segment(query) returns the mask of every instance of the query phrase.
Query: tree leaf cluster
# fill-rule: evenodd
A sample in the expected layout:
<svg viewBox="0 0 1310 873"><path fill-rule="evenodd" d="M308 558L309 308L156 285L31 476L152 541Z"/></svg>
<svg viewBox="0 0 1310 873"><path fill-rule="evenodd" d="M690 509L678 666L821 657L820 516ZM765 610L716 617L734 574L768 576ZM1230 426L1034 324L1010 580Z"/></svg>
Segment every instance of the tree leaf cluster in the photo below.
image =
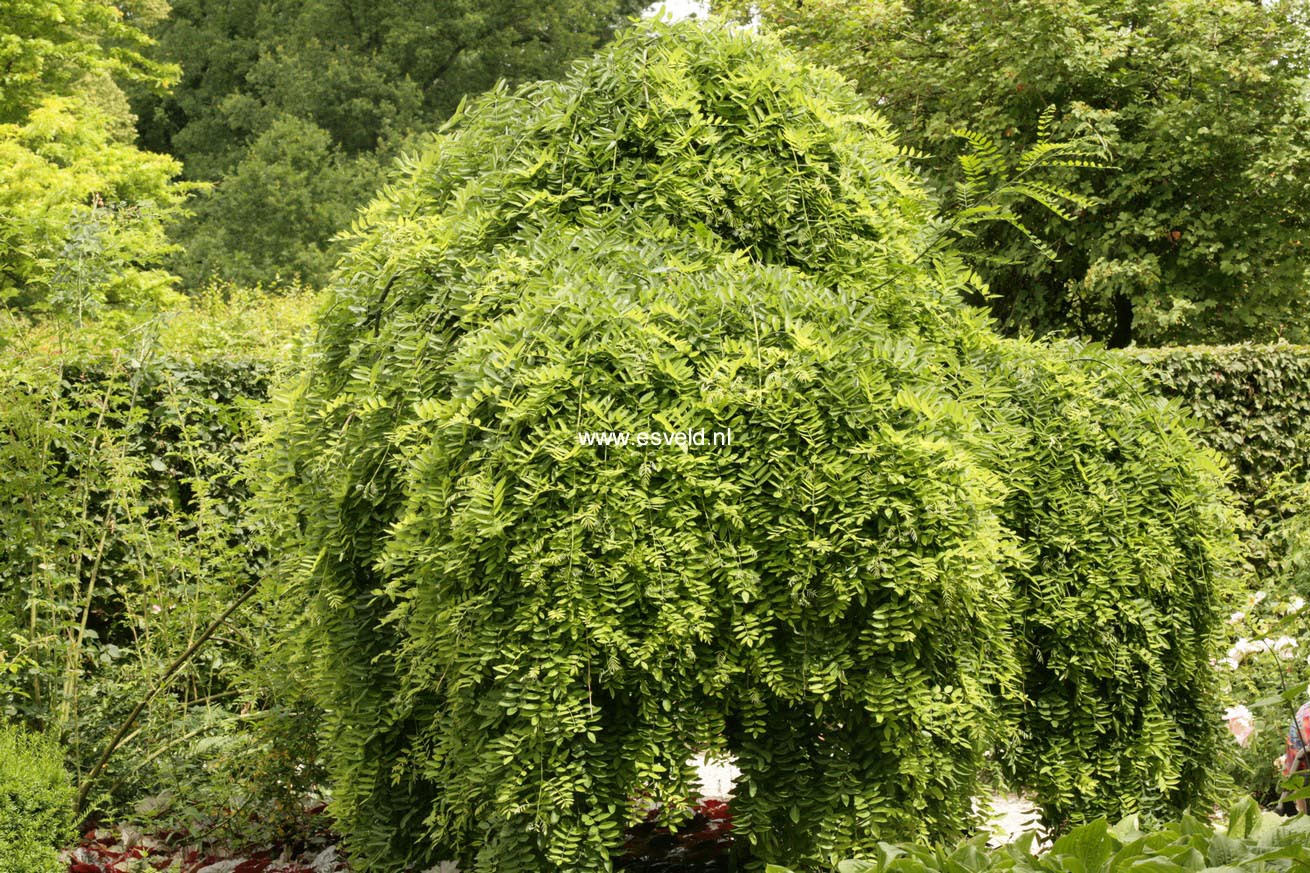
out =
<svg viewBox="0 0 1310 873"><path fill-rule="evenodd" d="M73 328L55 321L6 331L6 357L0 401L0 524L6 533L0 552L0 696L5 718L40 730L59 743L77 780L82 781L137 700L155 694L124 746L98 780L85 812L117 813L150 795L160 823L189 824L188 816L265 816L270 829L286 821L269 812L313 777L312 754L300 772L284 759L260 757L269 750L255 717L240 716L243 704L267 723L284 721L295 694L274 695L263 662L274 638L267 603L247 610L157 692L167 665L237 596L254 585L267 558L244 472L244 449L261 425L261 404L278 369L286 365L290 348L272 340L296 320L272 307L263 313L265 332L253 357L237 344L216 355L205 344L243 321L214 304L202 314L174 313L166 326L140 319L130 327ZM192 355L177 350L190 336ZM253 790L247 776L267 779Z"/></svg>
<svg viewBox="0 0 1310 873"><path fill-rule="evenodd" d="M1270 345L1203 346L1131 351L1125 354L1142 364L1149 391L1178 400L1200 425L1198 435L1201 441L1224 457L1233 472L1233 485L1241 506L1254 523L1246 535L1247 560L1262 574L1280 559L1283 548L1271 537L1272 529L1296 504L1296 493L1278 485L1302 484L1310 467L1310 434L1304 424L1310 408L1307 404L1307 382L1310 378L1310 350L1303 346L1281 343Z"/></svg>
<svg viewBox="0 0 1310 873"><path fill-rule="evenodd" d="M1307 329L1301 298L1306 279L1307 151L1307 5L1299 0L1262 3L1245 0L1094 0L1027 0L1003 3L932 0L926 2L818 0L802 3L720 3L724 10L751 14L809 57L845 73L905 136L909 146L933 156L925 165L932 184L945 200L965 177L955 158L968 149L955 132L962 126L993 135L1001 152L1016 156L1039 140L1033 124L1047 106L1059 107L1049 131L1061 140L1087 138L1109 153L1114 172L1068 172L1060 182L1088 200L1069 221L1032 203L1019 210L1023 227L994 226L975 243L993 261L982 269L991 293L986 302L1007 332L1079 334L1117 346L1303 338ZM1022 228L1050 244L1058 260L1034 252Z"/></svg>
<svg viewBox="0 0 1310 873"><path fill-rule="evenodd" d="M155 307L176 301L175 279L162 265L177 250L167 237L168 224L180 217L182 204L195 187L174 181L182 166L171 158L143 151L135 146L134 119L117 81L152 88L165 87L177 69L145 58L150 41L140 27L161 12L151 0L117 4L101 0L15 1L0 13L0 211L0 304L25 311L57 311L83 317L107 307Z"/></svg>

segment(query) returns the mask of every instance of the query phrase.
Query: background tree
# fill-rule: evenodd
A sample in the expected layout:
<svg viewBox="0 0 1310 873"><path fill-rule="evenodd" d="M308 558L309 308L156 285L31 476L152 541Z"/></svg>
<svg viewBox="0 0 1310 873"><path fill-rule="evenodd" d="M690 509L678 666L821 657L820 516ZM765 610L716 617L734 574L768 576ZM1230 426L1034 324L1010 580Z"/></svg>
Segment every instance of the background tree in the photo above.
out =
<svg viewBox="0 0 1310 873"><path fill-rule="evenodd" d="M787 41L852 77L914 145L931 155L930 176L946 196L961 176L955 159L964 145L952 132L959 126L996 134L1003 148L1019 150L1033 143L1036 119L1048 104L1060 107L1056 136L1088 135L1109 150L1118 171L1071 174L1071 184L1099 202L1069 222L1031 205L1024 220L1057 250L1059 261L1046 260L1015 231L997 227L977 240L991 287L993 312L1009 331L1073 331L1117 345L1308 336L1303 297L1310 232L1310 116L1306 109L1307 5L1301 0L1255 3L1242 0L817 0L766 0L749 6Z"/></svg>
<svg viewBox="0 0 1310 873"><path fill-rule="evenodd" d="M99 0L58 0L44 3L19 0L0 12L0 302L26 310L36 308L71 310L83 315L105 304L158 304L171 297L173 278L159 267L171 248L165 233L166 222L178 213L190 187L173 181L182 168L170 158L145 152L135 146L134 120L118 80L143 88L163 88L179 73L175 67L145 58L142 52L151 44L140 28L167 13L167 6L157 0L112 4Z"/></svg>
<svg viewBox="0 0 1310 873"><path fill-rule="evenodd" d="M66 94L83 86L87 77L108 74L157 88L166 84L178 75L175 67L145 58L143 51L152 42L140 28L166 16L168 5L162 0L133 0L123 3L111 3L106 0L11 0L0 13L0 123L19 122L49 94Z"/></svg>
<svg viewBox="0 0 1310 873"><path fill-rule="evenodd" d="M383 170L412 132L437 128L466 94L481 92L501 78L516 81L556 76L570 59L589 53L629 16L646 5L640 0L504 0L417 4L388 0L241 0L219 3L208 0L182 0L158 27L159 56L184 63L184 78L168 96L136 94L143 143L183 160L189 179L218 182L214 195L180 232L188 252L179 267L193 281L214 274L253 283L275 273L299 273L308 280L322 280L330 261L326 244L382 181Z"/></svg>

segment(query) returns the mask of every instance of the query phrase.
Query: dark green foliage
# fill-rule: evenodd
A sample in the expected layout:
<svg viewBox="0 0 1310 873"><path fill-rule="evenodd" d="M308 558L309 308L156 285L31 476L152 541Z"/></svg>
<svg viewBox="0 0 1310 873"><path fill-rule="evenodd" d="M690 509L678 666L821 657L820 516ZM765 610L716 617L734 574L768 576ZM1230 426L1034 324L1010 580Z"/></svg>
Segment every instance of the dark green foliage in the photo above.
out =
<svg viewBox="0 0 1310 873"><path fill-rule="evenodd" d="M1212 459L1197 453L1175 407L1131 391L1130 376L1097 355L1004 340L958 298L974 278L951 253L926 256L943 226L886 127L837 76L802 65L768 39L726 28L645 24L567 78L481 99L371 206L341 267L305 379L287 394L285 416L269 438L267 497L285 514L288 568L324 723L336 814L360 869L392 870L453 857L479 871L604 870L636 796L686 803L689 753L706 747L732 750L744 768L734 819L757 860L830 862L872 837L950 837L966 828L986 751L1042 792L1053 818L1106 809L1178 810L1211 794L1207 760L1184 747L1211 748L1216 700L1206 672L1229 531ZM578 432L684 430L733 431L732 445L691 449L583 446ZM1040 748L1053 769L1039 773L1013 743L1049 723L1088 735ZM1105 758L1123 751L1143 754L1142 766L1112 773ZM1072 701L1105 723L1063 714Z"/></svg>
<svg viewBox="0 0 1310 873"><path fill-rule="evenodd" d="M1226 827L1188 816L1179 821L1143 831L1136 815L1111 826L1103 819L1079 827L1055 841L1050 847L1034 855L1034 834L1026 834L1014 844L989 850L983 844L986 836L952 847L881 844L858 860L846 860L837 865L837 873L926 873L967 871L1021 871L1025 873L1142 869L1171 873L1203 869L1228 873L1304 870L1310 863L1310 819L1301 817L1288 821L1261 809L1248 797L1228 811ZM776 866L767 873L793 873Z"/></svg>
<svg viewBox="0 0 1310 873"><path fill-rule="evenodd" d="M1310 7L1304 0L915 0L725 0L714 5L751 13L791 45L850 76L914 147L932 156L924 162L933 185L948 196L962 175L955 158L966 146L955 131L962 126L995 135L1004 153L1016 154L1031 145L1037 117L1051 104L1059 108L1054 135L1064 138L1085 134L1109 152L1114 172L1071 172L1068 184L1092 201L1070 221L1034 203L1019 211L1026 226L1054 247L1058 262L1036 253L1024 233L997 225L976 242L991 261L982 270L994 293L986 301L1007 331L1073 332L1115 345L1305 338L1310 328L1303 305L1310 231L1310 105L1306 100L1310 53L1306 24Z"/></svg>
<svg viewBox="0 0 1310 873"><path fill-rule="evenodd" d="M59 862L55 848L67 842L73 834L72 808L73 786L68 774L64 769L59 745L40 735L27 732L11 724L0 722L0 873L58 873L67 868Z"/></svg>
<svg viewBox="0 0 1310 873"><path fill-rule="evenodd" d="M213 276L251 283L296 273L311 284L323 281L332 262L323 251L380 182L379 166L392 160L411 133L435 129L465 96L480 93L502 79L516 82L558 75L572 59L590 53L644 5L644 0L517 0L496 4L459 0L417 4L400 0L242 0L225 3L176 0L170 17L153 29L159 40L157 55L182 65L183 78L168 96L139 93L135 102L143 144L181 159L189 179L218 182L214 193L179 230L186 250L178 266L193 284Z"/></svg>
<svg viewBox="0 0 1310 873"><path fill-rule="evenodd" d="M1143 363L1150 387L1164 396L1177 398L1201 424L1201 439L1229 460L1236 475L1235 487L1248 509L1256 506L1275 478L1283 477L1302 482L1310 470L1310 358L1310 347L1285 344L1267 345L1201 346L1132 351L1124 353Z"/></svg>

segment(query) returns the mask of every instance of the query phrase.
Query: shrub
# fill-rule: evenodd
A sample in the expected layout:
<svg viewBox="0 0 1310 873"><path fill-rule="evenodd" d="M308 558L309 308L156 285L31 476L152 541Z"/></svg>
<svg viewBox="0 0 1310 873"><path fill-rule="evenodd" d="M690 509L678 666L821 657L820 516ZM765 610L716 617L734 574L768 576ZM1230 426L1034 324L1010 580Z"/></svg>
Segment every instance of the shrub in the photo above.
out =
<svg viewBox="0 0 1310 873"><path fill-rule="evenodd" d="M1005 373L1011 420L1022 428L1005 445L1001 466L1010 490L1003 512L1004 525L1021 540L1026 561L1012 573L1016 640L1023 669L1023 703L1013 714L1019 729L1014 742L997 753L1008 779L1035 792L1048 824L1062 826L1096 817L1205 808L1216 799L1208 771L1216 766L1225 742L1219 731L1218 688L1210 664L1221 638L1216 618L1235 585L1234 515L1220 489L1220 458L1195 446L1195 435L1180 425L1176 407L1141 393L1141 371L1116 365L1116 356L1073 346L1054 349L1008 344L992 366Z"/></svg>
<svg viewBox="0 0 1310 873"><path fill-rule="evenodd" d="M59 746L37 734L32 734L10 724L0 724L0 873L59 873L63 868L54 849L73 836L72 808L73 790L71 781L63 766Z"/></svg>
<svg viewBox="0 0 1310 873"><path fill-rule="evenodd" d="M1073 744L1042 746L1058 767L1050 777L1010 754L1005 765L1043 790L1058 816L1082 793L1092 808L1178 809L1208 795L1210 771L1182 742L1213 743L1217 703L1207 670L1228 529L1213 459L1196 451L1175 407L1135 393L1111 360L1077 350L1003 341L958 296L972 277L949 252L926 257L940 227L886 127L834 75L801 65L766 38L725 28L650 24L638 27L565 80L484 97L371 207L339 272L305 378L287 393L285 415L269 437L266 495L285 522L287 562L324 725L335 812L361 869L395 870L452 857L475 870L607 869L637 795L685 808L692 750L727 747L743 769L733 823L759 860L828 862L874 836L929 839L963 832L986 754L1046 725L1087 729ZM732 445L682 449L583 445L578 432L703 429L733 432ZM1106 764L1115 754L1146 748L1149 762L1118 774Z"/></svg>

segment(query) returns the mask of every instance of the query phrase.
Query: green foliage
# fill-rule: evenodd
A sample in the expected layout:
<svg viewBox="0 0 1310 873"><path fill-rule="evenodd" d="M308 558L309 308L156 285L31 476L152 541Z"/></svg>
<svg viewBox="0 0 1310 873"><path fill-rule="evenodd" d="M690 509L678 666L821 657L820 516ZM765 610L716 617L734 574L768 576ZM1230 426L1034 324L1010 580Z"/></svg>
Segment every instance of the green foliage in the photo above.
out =
<svg viewBox="0 0 1310 873"><path fill-rule="evenodd" d="M328 243L336 232L348 225L357 207L381 182L381 170L371 155L349 157L333 144L330 134L310 121L284 115L262 132L213 192L197 204L193 226L180 259L180 272L193 277L216 275L254 283L274 271L285 277L298 276L315 281L327 275L334 257ZM252 220L259 222L261 229L252 233Z"/></svg>
<svg viewBox="0 0 1310 873"><path fill-rule="evenodd" d="M1310 468L1310 382L1310 348L1279 343L1275 345L1205 346L1133 351L1126 354L1143 364L1149 391L1178 399L1199 423L1199 439L1225 457L1235 475L1234 486L1242 506L1254 522L1247 534L1247 558L1262 576L1279 560L1280 551L1270 529L1287 513L1280 494L1291 494L1271 487L1280 480L1293 484L1305 481Z"/></svg>
<svg viewBox="0 0 1310 873"><path fill-rule="evenodd" d="M928 175L946 197L963 176L954 158L966 145L954 134L960 125L997 134L999 149L1014 155L1033 144L1032 123L1049 104L1060 108L1051 130L1059 137L1091 136L1110 153L1117 172L1070 173L1066 184L1088 201L1071 222L1031 205L1021 212L1024 224L1060 255L1056 262L1035 253L1023 232L996 227L978 242L994 259L986 269L992 311L1010 332L1074 331L1115 345L1306 337L1308 327L1301 295L1305 283L1310 187L1306 74L1310 51L1303 0L1257 3L1246 0L1028 0L1024 2L849 0L729 2L719 6L758 13L764 27L777 31L785 41L848 75L906 136L908 145L932 155Z"/></svg>
<svg viewBox="0 0 1310 873"><path fill-rule="evenodd" d="M1281 344L1271 345L1204 346L1131 351L1130 356L1144 364L1149 387L1160 394L1178 398L1202 425L1202 438L1230 461L1236 475L1235 485L1246 506L1254 506L1277 476L1302 480L1310 468L1310 375L1310 347Z"/></svg>
<svg viewBox="0 0 1310 873"><path fill-rule="evenodd" d="M1195 449L1177 407L1135 392L1133 372L1094 352L1003 340L958 299L974 278L953 252L937 250L942 224L886 125L834 74L803 65L768 38L719 26L643 24L556 83L487 95L412 160L355 229L303 379L287 392L283 417L267 438L265 498L283 523L287 601L321 707L335 814L360 869L392 870L455 858L468 870L605 870L636 796L686 805L691 752L729 749L744 770L733 820L758 861L830 863L873 837L938 838L964 832L987 753L1039 792L1056 821L1099 810L1163 812L1209 801L1218 698L1208 668L1231 535L1214 458ZM578 432L675 430L732 430L732 445L682 449L583 445ZM1116 770L1109 763L1132 753L1143 762ZM1011 750L1030 740L1045 758Z"/></svg>
<svg viewBox="0 0 1310 873"><path fill-rule="evenodd" d="M1018 738L997 754L1007 778L1034 791L1048 824L1060 826L1104 815L1206 808L1215 788L1206 775L1223 748L1216 711L1218 689L1209 665L1220 638L1213 619L1234 587L1235 521L1221 494L1219 457L1195 448L1195 434L1178 426L1178 408L1140 392L1142 372L1116 363L1116 355L1070 346L1060 356L1008 345L992 366L1009 374L1003 381L1023 431L1007 443L1001 466L1011 490L1002 518L1023 543L1027 562L1014 572L1016 636L1024 671Z"/></svg>
<svg viewBox="0 0 1310 873"><path fill-rule="evenodd" d="M1267 803L1277 799L1279 778L1271 762L1282 754L1287 723L1306 695L1305 659L1310 648L1301 602L1310 599L1310 579L1306 574L1307 516L1306 476L1310 466L1310 433L1306 426L1310 388L1310 350L1303 346L1281 345L1200 346L1125 352L1142 364L1148 390L1179 401L1199 424L1197 436L1226 459L1241 506L1252 519L1244 532L1244 557L1250 566L1249 589L1234 595L1227 605L1226 654L1219 659L1221 688L1230 713L1245 707L1256 733L1244 746L1230 739L1225 759L1237 784Z"/></svg>
<svg viewBox="0 0 1310 873"><path fill-rule="evenodd" d="M109 0L10 0L5 4L3 29L0 33L0 124L19 123L51 95L66 95L81 88L87 79L111 75L155 87L162 87L178 75L176 67L147 59L141 52L152 42L139 28L167 12L150 0L112 4Z"/></svg>
<svg viewBox="0 0 1310 873"><path fill-rule="evenodd" d="M59 745L38 734L30 733L6 722L0 722L0 873L59 873L67 868L57 858L56 848L67 841L73 834L72 808L73 787L62 761Z"/></svg>
<svg viewBox="0 0 1310 873"><path fill-rule="evenodd" d="M1052 846L1034 854L1034 834L1026 834L1014 844L988 850L980 837L951 848L881 842L860 859L843 861L836 866L837 873L919 873L1003 870L1060 873L1146 869L1168 873L1197 870L1222 872L1300 870L1310 863L1310 820L1303 816L1287 821L1262 810L1248 797L1228 811L1226 827L1191 818L1143 831L1136 816L1131 816L1111 827L1104 819L1085 824L1057 839ZM767 873L794 873L775 865Z"/></svg>
<svg viewBox="0 0 1310 873"><path fill-rule="evenodd" d="M329 242L380 183L380 166L391 161L413 132L436 129L465 95L481 92L502 79L515 82L558 75L573 58L589 53L644 4L641 0L522 0L490 6L468 0L430 4L385 0L246 0L233 3L181 0L154 31L160 41L155 56L182 63L185 74L170 95L135 94L143 144L183 160L189 179L217 182L214 194L179 231L187 252L177 265L192 285L214 276L249 283L277 274L321 283L330 267Z"/></svg>
<svg viewBox="0 0 1310 873"><path fill-rule="evenodd" d="M0 302L19 309L69 313L79 318L113 306L157 307L177 300L173 277L160 268L164 258L175 249L166 239L165 224L179 215L181 204L192 187L172 181L181 169L171 158L147 153L112 138L110 118L84 97L45 98L20 124L0 124Z"/></svg>
<svg viewBox="0 0 1310 873"><path fill-rule="evenodd" d="M262 400L272 379L293 355L295 331L304 324L308 300L302 293L259 306L247 296L224 302L216 295L196 307L153 319L112 319L79 329L54 321L6 330L0 411L0 522L7 534L0 548L0 700L7 712L62 738L78 778L83 780L132 706L158 686L165 668L232 599L252 585L265 560L260 532L247 505L242 448L260 426ZM199 809L210 816L243 800L257 819L264 797L242 798L245 784L234 780L232 761L267 750L257 722L278 705L294 705L294 690L277 697L273 677L259 674L270 631L263 608L253 608L234 620L153 699L127 746L96 785L95 806L115 810L151 794L158 810L164 788L181 799L167 811L175 822Z"/></svg>
<svg viewBox="0 0 1310 873"><path fill-rule="evenodd" d="M1233 601L1227 624L1228 651L1218 664L1232 737L1228 766L1236 784L1264 803L1276 803L1282 792L1281 762L1285 751L1288 726L1296 710L1309 696L1306 666L1310 645L1310 629L1306 623L1306 604L1310 594L1310 486L1278 484L1269 498L1279 508L1279 515L1267 519L1258 537L1266 558L1252 588Z"/></svg>

